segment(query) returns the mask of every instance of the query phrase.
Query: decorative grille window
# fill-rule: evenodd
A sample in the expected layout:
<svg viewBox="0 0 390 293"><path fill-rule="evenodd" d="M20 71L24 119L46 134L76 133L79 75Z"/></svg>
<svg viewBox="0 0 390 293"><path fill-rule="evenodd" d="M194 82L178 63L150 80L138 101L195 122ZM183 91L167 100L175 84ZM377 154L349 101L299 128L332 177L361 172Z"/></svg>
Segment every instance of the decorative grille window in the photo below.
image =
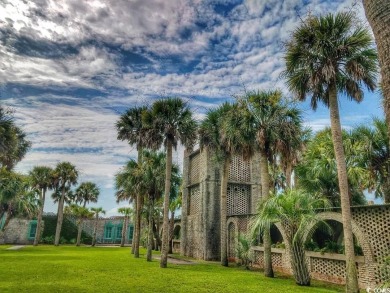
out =
<svg viewBox="0 0 390 293"><path fill-rule="evenodd" d="M250 208L250 195L251 197L250 190L250 186L248 185L234 184L230 184L228 185L227 196L227 214L230 215L238 215L249 214Z"/></svg>

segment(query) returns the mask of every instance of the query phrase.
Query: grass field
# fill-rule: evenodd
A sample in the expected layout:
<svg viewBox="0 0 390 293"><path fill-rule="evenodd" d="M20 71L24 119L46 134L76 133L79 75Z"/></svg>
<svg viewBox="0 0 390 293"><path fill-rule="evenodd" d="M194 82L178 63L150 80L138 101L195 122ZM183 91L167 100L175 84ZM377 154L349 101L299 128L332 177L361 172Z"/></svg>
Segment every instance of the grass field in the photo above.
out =
<svg viewBox="0 0 390 293"><path fill-rule="evenodd" d="M142 255L140 259L133 258L129 248L78 247L64 246L57 247L51 246L41 246L37 247L27 246L18 251L6 250L6 246L0 246L0 292L140 292L263 292L342 292L343 288L314 281L312 287L298 287L291 278L281 277L273 279L265 278L260 271L247 271L232 264L228 269L213 262L200 262L190 265L176 265L170 264L168 269L160 269L158 259L148 264ZM140 253L146 253L142 249Z"/></svg>

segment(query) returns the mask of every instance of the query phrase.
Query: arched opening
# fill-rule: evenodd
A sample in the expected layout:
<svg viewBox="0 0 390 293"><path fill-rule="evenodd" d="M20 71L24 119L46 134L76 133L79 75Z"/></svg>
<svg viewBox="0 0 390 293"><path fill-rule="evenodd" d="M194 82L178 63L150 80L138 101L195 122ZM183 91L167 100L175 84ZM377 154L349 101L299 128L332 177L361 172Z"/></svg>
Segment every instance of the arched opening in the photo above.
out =
<svg viewBox="0 0 390 293"><path fill-rule="evenodd" d="M340 221L328 219L323 222L316 225L311 235L307 240L305 244L305 249L309 251L319 252L324 253L329 253L344 254L343 224ZM361 245L354 234L354 241L355 255L359 256L363 256L363 251Z"/></svg>
<svg viewBox="0 0 390 293"><path fill-rule="evenodd" d="M176 225L174 228L173 235L173 239L175 240L179 240L181 236L181 227L180 225Z"/></svg>
<svg viewBox="0 0 390 293"><path fill-rule="evenodd" d="M230 222L228 226L228 259L235 258L236 252L236 231L235 224L232 222Z"/></svg>
<svg viewBox="0 0 390 293"><path fill-rule="evenodd" d="M279 248L284 249L285 247L283 236L278 226L274 224L272 224L270 228L271 243L271 247L274 248ZM256 238L255 245L262 246L263 246L263 239L262 235L259 230L259 232Z"/></svg>

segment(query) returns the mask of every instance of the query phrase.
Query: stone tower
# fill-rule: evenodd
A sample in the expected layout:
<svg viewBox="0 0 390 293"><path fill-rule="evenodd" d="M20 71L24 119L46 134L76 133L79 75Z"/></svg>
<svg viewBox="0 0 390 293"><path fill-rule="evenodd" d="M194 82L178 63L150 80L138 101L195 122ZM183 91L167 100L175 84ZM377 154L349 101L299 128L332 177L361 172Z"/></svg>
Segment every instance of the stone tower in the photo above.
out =
<svg viewBox="0 0 390 293"><path fill-rule="evenodd" d="M183 193L181 243L181 254L204 260L216 260L220 259L220 253L219 249L220 243L220 173L221 168L207 149L197 150L191 153L185 152L184 156L183 171ZM249 217L254 213L258 202L261 196L260 182L259 155L257 154L249 161L245 161L239 156L234 156L231 163L227 196L227 224L232 221L236 224L233 226L228 226L228 238L233 240L228 245L228 254L233 253L235 233L240 231L230 231L238 226L238 230L246 231Z"/></svg>

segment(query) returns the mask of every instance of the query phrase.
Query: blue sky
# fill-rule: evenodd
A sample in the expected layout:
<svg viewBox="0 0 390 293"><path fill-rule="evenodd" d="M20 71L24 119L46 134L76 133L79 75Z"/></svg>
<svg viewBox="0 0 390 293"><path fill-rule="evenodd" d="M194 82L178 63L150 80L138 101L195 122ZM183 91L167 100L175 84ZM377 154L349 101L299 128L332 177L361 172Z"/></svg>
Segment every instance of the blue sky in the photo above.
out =
<svg viewBox="0 0 390 293"><path fill-rule="evenodd" d="M76 164L81 173L80 181L91 180L97 183L102 191L98 206L103 206L112 215L117 207L114 196L113 176L127 160L136 156L135 150L123 142L117 141L114 125L120 114L130 107L147 103L164 96L179 96L188 100L196 115L197 119L201 119L206 110L249 89L269 89L279 87L289 96L280 74L284 67L283 56L283 44L302 16L310 12L316 14L353 9L362 22L367 24L361 2L352 0L341 1L301 0L276 1L254 0L212 0L208 1L192 0L130 0L92 0L88 1L70 0L37 0L33 1L5 0L0 3L0 103L15 108L16 122L24 128L33 144L31 151L16 168L25 173L35 165L55 166L57 162L66 160ZM343 127L349 128L360 123L369 123L373 116L383 117L379 95L375 93L366 95L362 104L355 104L344 100L340 103ZM321 107L314 113L307 103L301 103L306 123L316 131L330 124L328 110ZM180 165L183 149L179 148L174 158ZM55 211L56 207L48 201L46 211Z"/></svg>

